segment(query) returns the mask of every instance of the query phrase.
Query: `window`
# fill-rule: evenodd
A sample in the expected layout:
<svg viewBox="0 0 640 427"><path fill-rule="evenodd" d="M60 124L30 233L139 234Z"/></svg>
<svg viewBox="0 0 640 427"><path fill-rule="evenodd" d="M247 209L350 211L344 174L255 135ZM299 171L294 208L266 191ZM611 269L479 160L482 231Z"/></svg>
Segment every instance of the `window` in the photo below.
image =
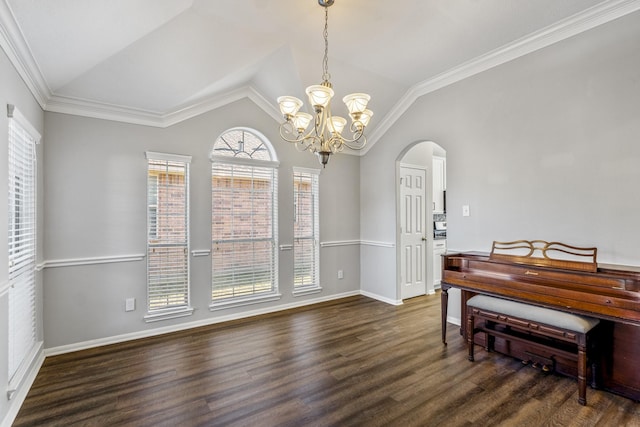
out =
<svg viewBox="0 0 640 427"><path fill-rule="evenodd" d="M36 245L37 222L36 217L36 145L40 139L40 135L13 106L9 104L8 112L8 266L9 291L8 296L8 311L9 335L8 344L9 392L11 396L23 377L37 349L35 293Z"/></svg>
<svg viewBox="0 0 640 427"><path fill-rule="evenodd" d="M243 129L231 129L218 138L214 144L211 157L212 165L212 309L223 308L252 301L278 298L277 271L277 162L273 160L275 156L265 138L256 132Z"/></svg>
<svg viewBox="0 0 640 427"><path fill-rule="evenodd" d="M189 292L189 248L190 244L189 233L189 165L192 157L167 154L147 152L148 167L147 186L147 312L146 321L162 320L191 314L194 310L190 307Z"/></svg>
<svg viewBox="0 0 640 427"><path fill-rule="evenodd" d="M320 289L319 280L319 171L306 169L294 168L293 174L294 194L294 242L293 246L294 256L294 293L305 293L309 291L316 291Z"/></svg>

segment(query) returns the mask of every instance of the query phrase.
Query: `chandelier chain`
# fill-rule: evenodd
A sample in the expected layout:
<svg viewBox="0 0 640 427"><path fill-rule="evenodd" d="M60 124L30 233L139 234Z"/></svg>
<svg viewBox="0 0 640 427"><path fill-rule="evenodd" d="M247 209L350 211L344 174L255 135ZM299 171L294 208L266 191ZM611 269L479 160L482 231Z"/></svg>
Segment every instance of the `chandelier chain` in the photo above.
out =
<svg viewBox="0 0 640 427"><path fill-rule="evenodd" d="M330 75L328 71L328 51L329 47L328 42L328 7L325 7L325 23L323 35L324 39L325 47L323 62L323 77L322 75L323 82L330 82Z"/></svg>

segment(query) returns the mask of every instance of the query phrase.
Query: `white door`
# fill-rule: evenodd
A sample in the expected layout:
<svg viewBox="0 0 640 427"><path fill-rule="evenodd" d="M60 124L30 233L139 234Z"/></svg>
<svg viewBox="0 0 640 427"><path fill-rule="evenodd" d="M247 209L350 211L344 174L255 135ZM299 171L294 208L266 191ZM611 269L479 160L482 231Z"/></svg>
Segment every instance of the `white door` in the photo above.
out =
<svg viewBox="0 0 640 427"><path fill-rule="evenodd" d="M401 272L401 298L405 299L426 294L426 288L426 173L426 169L405 166L400 166L400 193L401 205L400 212Z"/></svg>

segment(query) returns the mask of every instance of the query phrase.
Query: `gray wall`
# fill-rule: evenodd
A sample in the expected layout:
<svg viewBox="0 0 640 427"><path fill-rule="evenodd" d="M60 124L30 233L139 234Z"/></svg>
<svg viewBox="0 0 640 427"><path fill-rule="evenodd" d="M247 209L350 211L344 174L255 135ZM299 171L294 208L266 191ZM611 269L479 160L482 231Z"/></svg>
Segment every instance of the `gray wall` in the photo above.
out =
<svg viewBox="0 0 640 427"><path fill-rule="evenodd" d="M404 148L418 140L431 140L442 146L447 152L447 195L448 249L453 250L489 250L493 240L533 239L554 240L576 245L597 246L599 262L633 265L640 265L640 227L637 214L640 210L640 61L640 13L635 13L437 91L421 97L361 160L361 239L395 243L395 210L394 163ZM361 257L361 289L394 298L397 292L395 278L395 248L368 248ZM471 217L462 217L462 205L470 205Z"/></svg>
<svg viewBox="0 0 640 427"><path fill-rule="evenodd" d="M314 155L299 152L279 137L276 122L248 100L243 100L165 129L161 129L54 113L45 113L47 138L45 200L45 255L50 266L56 261L142 254L146 252L146 169L145 150L193 156L191 167L191 250L210 250L211 235L210 150L215 139L228 128L239 126L253 128L264 134L274 146L279 160L279 244L292 244L293 228L293 199L292 166L321 168ZM343 242L321 248L321 294L292 297L293 251L281 251L279 262L281 301L219 311L210 312L211 257L191 257L192 303L196 311L192 316L148 324L144 322L146 294L146 262L140 261L44 268L44 289L45 347L49 349L97 343L127 334L144 334L159 328L179 328L198 322L204 323L254 310L266 310L359 291L359 245L346 243L359 239L359 160L356 156L340 155L333 157L320 176L320 242ZM125 298L136 297L136 311L124 312ZM344 279L337 280L337 269L344 270Z"/></svg>
<svg viewBox="0 0 640 427"><path fill-rule="evenodd" d="M8 148L8 123L6 105L13 104L42 135L43 133L43 111L35 100L26 86L9 61L4 52L0 50L0 150L2 161L0 161L0 194L6 197L8 186L7 152ZM8 344L8 294L0 291L0 357L0 383L4 391L9 380L7 376L8 370L8 356L7 352ZM3 260L8 260L8 209L0 209L0 259L4 261L0 263L0 290L5 289L8 279L8 263ZM42 341L42 275L40 271L36 274L37 318L37 338ZM11 401L6 400L6 393L1 393L0 398L0 424L5 417L7 413L17 411L16 404L17 398ZM43 212L42 199L42 184L43 170L41 161L38 165L38 198L37 209L38 223L42 224ZM44 146L47 142L43 140L37 149L38 160L42 159ZM37 263L42 261L42 245L38 245ZM42 234L36 237L42 243Z"/></svg>

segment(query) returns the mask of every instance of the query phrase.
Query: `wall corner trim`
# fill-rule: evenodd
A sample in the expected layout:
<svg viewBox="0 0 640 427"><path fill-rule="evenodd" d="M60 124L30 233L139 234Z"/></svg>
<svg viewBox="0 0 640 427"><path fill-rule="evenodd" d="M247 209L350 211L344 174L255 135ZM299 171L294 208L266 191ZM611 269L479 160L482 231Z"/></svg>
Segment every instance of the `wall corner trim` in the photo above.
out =
<svg viewBox="0 0 640 427"><path fill-rule="evenodd" d="M46 355L41 341L36 345L38 345L35 356L30 364L28 369L14 393L9 400L10 401L9 410L5 415L4 419L0 420L0 427L8 427L12 425L34 382L38 373L44 362Z"/></svg>
<svg viewBox="0 0 640 427"><path fill-rule="evenodd" d="M403 305L403 301L401 300L395 300L373 293L366 291L362 291L361 289L360 293L364 296L389 304L397 306L402 305Z"/></svg>
<svg viewBox="0 0 640 427"><path fill-rule="evenodd" d="M10 285L8 281L2 281L4 282L0 282L0 297L1 297L8 293L9 289L10 289Z"/></svg>

